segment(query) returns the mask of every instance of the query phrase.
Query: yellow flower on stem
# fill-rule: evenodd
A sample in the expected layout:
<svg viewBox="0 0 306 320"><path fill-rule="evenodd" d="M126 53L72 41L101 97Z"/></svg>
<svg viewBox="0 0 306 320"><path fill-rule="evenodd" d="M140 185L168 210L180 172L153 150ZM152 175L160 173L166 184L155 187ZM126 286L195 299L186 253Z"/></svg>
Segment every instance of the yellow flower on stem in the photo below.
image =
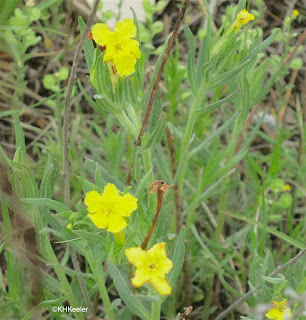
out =
<svg viewBox="0 0 306 320"><path fill-rule="evenodd" d="M105 187L103 192L101 195L96 191L91 191L87 193L85 199L85 203L88 207L89 217L96 226L101 229L106 229L110 232L114 233L118 233L124 229L127 224L124 218L130 216L133 211L137 209L137 201L139 200L130 194L126 194L120 197L118 190L114 184L108 183Z"/></svg>
<svg viewBox="0 0 306 320"><path fill-rule="evenodd" d="M149 282L156 290L159 294L164 295L170 295L172 290L167 280L165 275L172 269L173 265L172 261L167 257L166 250L166 243L158 243L148 250L144 250L140 247L135 247L126 249L125 252L127 258L129 262L133 264L136 268L134 276L131 280L133 287L140 287Z"/></svg>
<svg viewBox="0 0 306 320"><path fill-rule="evenodd" d="M281 320L286 320L290 319L292 314L290 309L287 307L286 303L286 299L278 303L273 301L272 302L274 306L274 307L269 310L266 314L266 317L268 317L268 319Z"/></svg>
<svg viewBox="0 0 306 320"><path fill-rule="evenodd" d="M122 21L123 22L118 21L115 26L114 31L110 31L108 25L100 23L95 24L92 30L92 36L94 41L100 46L106 48L103 60L106 63L111 62L111 66L114 66L116 72L121 76L127 76L135 72L135 65L137 61L140 57L141 53L139 49L139 44L137 40L133 39L136 35L136 27L132 19L127 18Z"/></svg>
<svg viewBox="0 0 306 320"><path fill-rule="evenodd" d="M244 9L238 13L236 19L231 26L228 31L230 31L229 32L235 28L237 28L236 29L235 33L239 31L242 26L246 24L255 19L255 16L247 11L248 10Z"/></svg>
<svg viewBox="0 0 306 320"><path fill-rule="evenodd" d="M298 16L300 15L299 11L295 9L296 10L293 10L291 17L294 21L297 17Z"/></svg>

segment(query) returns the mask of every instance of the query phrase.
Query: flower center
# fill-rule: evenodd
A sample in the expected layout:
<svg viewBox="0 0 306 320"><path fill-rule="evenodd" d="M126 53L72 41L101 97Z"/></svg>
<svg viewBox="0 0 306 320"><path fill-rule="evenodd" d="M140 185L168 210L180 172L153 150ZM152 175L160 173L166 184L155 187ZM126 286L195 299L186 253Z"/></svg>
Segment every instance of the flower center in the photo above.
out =
<svg viewBox="0 0 306 320"><path fill-rule="evenodd" d="M116 43L118 44L115 44L115 47L117 51L122 50L122 47L120 43Z"/></svg>
<svg viewBox="0 0 306 320"><path fill-rule="evenodd" d="M107 210L106 208L105 214L109 215L112 214L112 210L113 209L109 208Z"/></svg>
<svg viewBox="0 0 306 320"><path fill-rule="evenodd" d="M153 263L152 262L149 266L150 271L151 270L155 270L157 268L157 264Z"/></svg>

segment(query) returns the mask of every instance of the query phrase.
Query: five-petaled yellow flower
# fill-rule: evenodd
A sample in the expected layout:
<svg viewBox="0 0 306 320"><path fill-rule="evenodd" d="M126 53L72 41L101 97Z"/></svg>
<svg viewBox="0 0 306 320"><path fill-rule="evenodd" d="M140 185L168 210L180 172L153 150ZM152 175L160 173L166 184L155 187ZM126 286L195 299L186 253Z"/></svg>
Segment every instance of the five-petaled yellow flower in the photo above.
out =
<svg viewBox="0 0 306 320"><path fill-rule="evenodd" d="M245 9L244 9L238 13L236 19L233 23L229 29L229 31L234 30L232 29L236 28L236 31L234 32L238 32L241 27L246 24L255 19L254 15L250 13Z"/></svg>
<svg viewBox="0 0 306 320"><path fill-rule="evenodd" d="M126 18L122 22L118 21L115 26L114 31L110 31L108 25L100 23L95 24L92 30L92 36L94 40L99 46L106 47L106 50L103 59L104 63L111 62L120 76L126 76L132 74L135 70L135 66L137 59L139 59L141 55L139 48L139 44L137 40L133 39L136 35L136 27L132 19Z"/></svg>
<svg viewBox="0 0 306 320"><path fill-rule="evenodd" d="M105 187L103 192L101 195L96 191L91 191L87 193L85 199L85 203L88 207L89 217L96 226L101 229L106 229L110 232L117 233L121 231L125 228L127 224L124 218L130 216L133 211L137 209L137 201L139 200L130 194L126 194L120 197L118 190L114 184L108 183Z"/></svg>
<svg viewBox="0 0 306 320"><path fill-rule="evenodd" d="M266 314L266 317L268 317L268 319L281 320L286 320L290 319L292 314L290 309L287 307L286 303L286 299L278 303L273 301L272 302L274 306L274 307L269 310Z"/></svg>
<svg viewBox="0 0 306 320"><path fill-rule="evenodd" d="M133 287L139 287L143 285L148 282L154 287L159 294L164 295L171 295L171 288L167 280L165 275L170 271L173 266L172 261L167 257L166 250L166 243L158 243L148 250L144 250L140 247L135 247L124 250L129 262L133 264L136 268L134 276L131 280Z"/></svg>

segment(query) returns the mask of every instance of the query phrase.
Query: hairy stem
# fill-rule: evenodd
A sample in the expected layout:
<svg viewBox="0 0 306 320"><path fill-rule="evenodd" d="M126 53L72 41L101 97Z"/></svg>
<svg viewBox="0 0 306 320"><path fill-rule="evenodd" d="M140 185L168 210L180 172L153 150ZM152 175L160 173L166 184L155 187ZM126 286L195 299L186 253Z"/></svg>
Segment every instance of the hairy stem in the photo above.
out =
<svg viewBox="0 0 306 320"><path fill-rule="evenodd" d="M189 3L189 0L185 0L179 13L173 32L168 44L168 46L165 53L161 64L159 68L155 82L153 86L147 107L145 113L141 128L137 140L136 147L141 145L142 139L148 123L149 118L152 108L154 100L160 80L167 61L171 50L175 40L178 36L181 23L185 14L186 9ZM126 185L130 185L132 175L131 170L132 172L132 166L131 164L128 174L127 178Z"/></svg>
<svg viewBox="0 0 306 320"><path fill-rule="evenodd" d="M97 11L100 0L95 0L93 8L86 24L86 27L81 37L77 48L75 54L71 71L68 83L67 94L65 99L64 120L63 129L64 133L63 138L63 169L64 191L64 201L67 206L71 205L70 204L70 194L69 171L69 151L70 147L69 142L69 127L71 108L71 98L72 94L73 86L76 80L76 72L80 57L83 46L84 43L90 28L92 24Z"/></svg>

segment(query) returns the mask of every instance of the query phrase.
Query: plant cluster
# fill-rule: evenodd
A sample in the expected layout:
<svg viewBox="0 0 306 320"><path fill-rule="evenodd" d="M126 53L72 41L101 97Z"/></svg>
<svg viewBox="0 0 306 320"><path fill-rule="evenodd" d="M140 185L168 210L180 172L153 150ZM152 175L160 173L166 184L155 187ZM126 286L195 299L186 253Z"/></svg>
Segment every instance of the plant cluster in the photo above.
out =
<svg viewBox="0 0 306 320"><path fill-rule="evenodd" d="M120 17L112 29L106 21L116 13L107 12L92 25L79 16L78 25L81 35L63 48L52 61L56 66L41 77L42 89L48 96L28 107L24 94L28 84L29 62L42 38L35 33L38 29L44 36L44 46L47 51L55 44L54 35L61 35L56 26L64 23L63 15L57 15L54 5L61 0L47 0L36 6L32 0L19 7L17 0L5 5L3 32L0 37L13 61L2 96L12 103L11 109L0 112L0 118L11 118L15 149L12 157L0 146L0 163L3 170L0 194L2 213L0 243L1 262L0 285L0 319L83 319L95 317L112 320L207 319L283 320L303 319L306 293L305 268L305 167L305 119L300 94L295 95L294 108L289 108L293 83L303 65L301 57L303 36L293 31L293 23L302 21L302 14L294 8L283 22L283 29L274 29L266 39L260 25L265 9L259 2L252 8L243 0L227 8L217 28L206 0L198 1L206 22L195 35L184 18L185 10L192 10L184 0L173 31L158 49L153 46L153 37L162 31L163 24L153 19L155 13L165 9L166 1L159 1L155 7L147 0L142 0L147 23L140 24L132 8L133 19ZM27 112L42 107L52 113L46 129L32 123L26 124ZM85 55L74 57L70 78L67 58L79 40ZM56 312L58 306L87 307L88 312ZM148 63L156 54L158 59L148 82ZM74 73L86 68L86 76L75 83ZM91 10L90 18L103 9L97 0ZM283 45L282 55L269 50L275 43ZM295 120L294 125L287 125L286 118L289 112ZM270 94L277 107L267 108ZM30 143L27 130L37 134ZM186 46L180 46L181 37L187 40ZM75 107L70 120L71 100ZM32 242L27 235L36 234ZM85 67L78 70L78 62ZM178 31L184 31L178 40Z"/></svg>

